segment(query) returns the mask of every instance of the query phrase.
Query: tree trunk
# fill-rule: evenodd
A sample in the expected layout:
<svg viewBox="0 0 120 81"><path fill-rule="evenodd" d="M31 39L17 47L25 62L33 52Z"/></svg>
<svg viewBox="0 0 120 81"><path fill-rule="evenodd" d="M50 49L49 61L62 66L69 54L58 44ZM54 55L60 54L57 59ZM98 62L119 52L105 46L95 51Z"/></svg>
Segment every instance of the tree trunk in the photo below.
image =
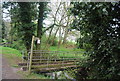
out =
<svg viewBox="0 0 120 81"><path fill-rule="evenodd" d="M61 44L65 44L66 43L66 39L68 34L68 26L65 30L64 38L63 39L63 43Z"/></svg>
<svg viewBox="0 0 120 81"><path fill-rule="evenodd" d="M40 40L41 41L42 34L43 22L43 18L44 14L43 16L44 12L44 4L45 3L41 2L39 4L38 10L39 9L38 21L37 32L37 36ZM41 42L39 46L39 44L36 45L36 50L40 50L41 46Z"/></svg>
<svg viewBox="0 0 120 81"><path fill-rule="evenodd" d="M68 16L67 19L67 24L65 28L65 32L63 40L63 44L67 43L66 42L66 40L68 33L69 29L68 25L69 27L70 22L69 19L70 21L70 16Z"/></svg>
<svg viewBox="0 0 120 81"><path fill-rule="evenodd" d="M58 48L60 47L62 41L62 37L61 26L59 29L59 37Z"/></svg>
<svg viewBox="0 0 120 81"><path fill-rule="evenodd" d="M53 44L54 41L57 33L59 29L59 27L58 27L55 33L51 44Z"/></svg>
<svg viewBox="0 0 120 81"><path fill-rule="evenodd" d="M52 31L54 27L52 27L49 33L49 38L48 36L47 45L48 43L52 33Z"/></svg>

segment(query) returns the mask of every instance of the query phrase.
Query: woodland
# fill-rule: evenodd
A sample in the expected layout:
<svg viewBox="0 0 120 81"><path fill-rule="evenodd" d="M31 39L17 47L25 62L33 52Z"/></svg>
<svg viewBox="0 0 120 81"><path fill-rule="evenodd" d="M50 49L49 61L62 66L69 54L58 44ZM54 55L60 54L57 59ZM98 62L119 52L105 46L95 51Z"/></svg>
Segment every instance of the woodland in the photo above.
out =
<svg viewBox="0 0 120 81"><path fill-rule="evenodd" d="M27 50L31 50L31 46L32 36L33 36L37 37L40 41L40 45L39 43L38 45L36 40L34 43L33 49L36 50L60 51L80 51L84 52L81 57L83 58L79 63L80 66L84 67L81 75L77 76L75 76L81 73L78 71L74 73L75 79L120 79L120 3L119 1L117 2L3 2L2 5L2 25L1 34L2 32L0 46L5 47L7 47L15 49L21 52L21 51L25 50L27 55ZM68 54L67 56L73 56Z"/></svg>

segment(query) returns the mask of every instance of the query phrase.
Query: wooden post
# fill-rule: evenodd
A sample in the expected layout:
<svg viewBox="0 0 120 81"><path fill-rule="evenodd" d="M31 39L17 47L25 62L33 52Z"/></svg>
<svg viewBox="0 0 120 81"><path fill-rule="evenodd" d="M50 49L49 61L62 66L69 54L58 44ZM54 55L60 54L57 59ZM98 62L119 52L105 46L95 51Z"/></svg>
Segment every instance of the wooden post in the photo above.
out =
<svg viewBox="0 0 120 81"><path fill-rule="evenodd" d="M32 62L33 50L34 40L34 36L32 36L31 48L30 57L29 70L29 75L31 72L31 68Z"/></svg>

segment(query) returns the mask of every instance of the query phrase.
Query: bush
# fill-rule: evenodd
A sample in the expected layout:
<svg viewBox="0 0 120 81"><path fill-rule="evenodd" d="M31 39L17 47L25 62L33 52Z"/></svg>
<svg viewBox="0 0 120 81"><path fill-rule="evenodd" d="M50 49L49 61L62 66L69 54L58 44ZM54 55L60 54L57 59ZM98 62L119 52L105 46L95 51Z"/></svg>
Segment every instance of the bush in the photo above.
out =
<svg viewBox="0 0 120 81"><path fill-rule="evenodd" d="M57 42L58 44L57 40L53 40L51 39L48 41L48 45L49 44L52 46L57 46Z"/></svg>
<svg viewBox="0 0 120 81"><path fill-rule="evenodd" d="M55 36L55 40L53 36L52 35L48 42L48 44L50 44L52 46L57 46L58 42Z"/></svg>
<svg viewBox="0 0 120 81"><path fill-rule="evenodd" d="M15 40L17 41L12 41L14 42L7 47L9 47L19 50L25 50L26 49L23 43L22 44L22 40Z"/></svg>
<svg viewBox="0 0 120 81"><path fill-rule="evenodd" d="M87 50L85 51L89 51L91 49L92 45L91 44L83 43L83 48Z"/></svg>

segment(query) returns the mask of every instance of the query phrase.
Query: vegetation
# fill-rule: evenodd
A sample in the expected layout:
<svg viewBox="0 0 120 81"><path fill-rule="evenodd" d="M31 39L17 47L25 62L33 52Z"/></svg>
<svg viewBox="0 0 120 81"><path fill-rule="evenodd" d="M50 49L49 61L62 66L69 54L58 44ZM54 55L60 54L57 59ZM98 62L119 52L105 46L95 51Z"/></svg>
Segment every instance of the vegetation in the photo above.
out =
<svg viewBox="0 0 120 81"><path fill-rule="evenodd" d="M34 33L34 27L32 22L32 18L31 11L32 10L31 3L27 2L21 2L19 3L18 4L20 8L19 9L19 22L21 23L19 29L18 27L18 32L22 34L19 35L21 36L25 46L28 51L30 48L30 47L32 36Z"/></svg>
<svg viewBox="0 0 120 81"><path fill-rule="evenodd" d="M7 47L4 47L0 46L0 49L2 52L3 57L7 57L6 58L11 66L16 68L20 68L18 65L19 62L22 62L22 58L21 60L22 56L21 52L15 49ZM19 71L16 73L22 74L23 77L21 78L26 79L49 79L49 77L42 75L38 75L40 74L32 73L30 76L28 72Z"/></svg>
<svg viewBox="0 0 120 81"><path fill-rule="evenodd" d="M84 37L79 39L83 39L83 41L79 40L78 42L81 44L83 43L88 44L87 48L90 44L91 47L89 47L88 54L91 58L89 59L91 60L88 64L94 71L94 73L90 77L92 78L99 79L103 78L104 79L110 78L109 79L113 78L114 79L116 78L117 80L120 76L120 68L119 64L120 60L119 61L120 54L119 56L120 44L119 45L120 37L119 39L120 31L120 27L119 18L120 10L119 5L120 7L120 2L112 3L94 3L90 2L92 3L73 3L74 5L73 9L72 7L72 12L77 19L76 18L73 24L74 24L74 28L79 30Z"/></svg>
<svg viewBox="0 0 120 81"><path fill-rule="evenodd" d="M120 2L115 1L117 2L107 2L109 3L101 2L96 3L94 2L53 2L55 3L47 2L4 2L3 5L3 14L8 14L11 19L10 23L10 27L7 23L8 23L3 17L2 30L2 42L0 42L0 44L8 47L0 47L2 50L3 55L8 58L14 63L12 59L14 58L18 58L18 61L21 56L22 56L18 50L30 50L32 37L34 35L36 38L34 42L34 50L39 50L56 51L60 51L64 52L69 51L69 53L65 54L60 53L62 54L57 55L60 59L61 57L68 58L78 58L82 59L78 62L81 67L85 67L82 70L84 71L83 74L84 77L80 77L79 79L119 79L120 75L120 54L119 56L120 50L120 15L119 17L120 11ZM77 70L76 74L72 74L78 79L77 75L82 76L82 72L78 71ZM79 52L77 51L81 52L75 56L73 52ZM40 44L37 43L38 39L40 39ZM14 65L12 66L16 67L18 66ZM4 10L8 10L8 13L6 11ZM72 42L72 41L76 41L77 42Z"/></svg>
<svg viewBox="0 0 120 81"><path fill-rule="evenodd" d="M30 76L28 72L23 72L19 71L18 73L22 74L24 77L22 78L27 79L50 79L50 77L40 74L32 73L31 72Z"/></svg>
<svg viewBox="0 0 120 81"><path fill-rule="evenodd" d="M17 50L12 48L6 47L4 47L0 46L1 52L2 50L3 57L4 57L8 58L6 59L10 61L7 61L12 65L10 66L15 66L19 64L16 64L20 61L23 61L21 60L22 56L21 53ZM14 59L14 60L13 61L13 59Z"/></svg>

